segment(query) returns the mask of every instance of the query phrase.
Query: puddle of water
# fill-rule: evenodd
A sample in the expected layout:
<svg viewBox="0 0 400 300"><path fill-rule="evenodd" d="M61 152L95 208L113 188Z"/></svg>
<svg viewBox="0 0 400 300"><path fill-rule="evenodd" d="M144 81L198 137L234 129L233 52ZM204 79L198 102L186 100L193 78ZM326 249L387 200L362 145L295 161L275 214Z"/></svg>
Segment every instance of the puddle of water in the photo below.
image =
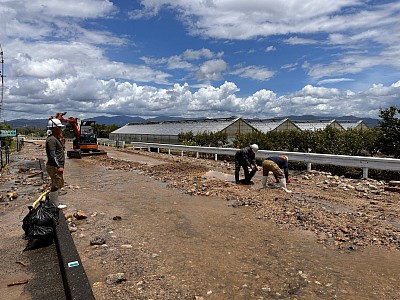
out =
<svg viewBox="0 0 400 300"><path fill-rule="evenodd" d="M216 178L221 180L233 182L234 177L233 174L229 174L221 172L215 171L207 171L203 176L203 177L208 178Z"/></svg>
<svg viewBox="0 0 400 300"><path fill-rule="evenodd" d="M234 183L234 176L233 174L229 174L217 171L210 170L203 175L203 178L209 179L214 178L224 181ZM256 184L250 185L244 185L240 184L236 186L240 186L246 189L258 189L261 187L255 183Z"/></svg>

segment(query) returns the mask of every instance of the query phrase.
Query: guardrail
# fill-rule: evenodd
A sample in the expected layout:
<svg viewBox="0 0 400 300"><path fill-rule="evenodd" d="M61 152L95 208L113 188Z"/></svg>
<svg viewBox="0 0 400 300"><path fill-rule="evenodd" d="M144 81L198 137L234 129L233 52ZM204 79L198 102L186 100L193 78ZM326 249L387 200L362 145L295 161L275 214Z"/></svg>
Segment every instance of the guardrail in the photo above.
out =
<svg viewBox="0 0 400 300"><path fill-rule="evenodd" d="M400 171L400 159L388 158L382 158L358 156L350 156L325 154L309 153L295 152L279 151L259 150L256 154L256 158L264 159L270 156L285 155L292 161L303 162L307 163L307 170L311 170L312 163L344 166L351 167L362 168L363 172L363 178L368 178L368 169L375 169L395 171ZM227 155L234 156L238 149L234 148L205 147L195 146L190 146L167 144L151 143L133 142L130 144L134 147L147 148L150 152L150 148L156 148L158 152L162 149L168 149L168 153L171 154L171 150L180 151L183 157L184 152L195 152L198 158L200 153L214 154L215 160L217 160L219 155Z"/></svg>

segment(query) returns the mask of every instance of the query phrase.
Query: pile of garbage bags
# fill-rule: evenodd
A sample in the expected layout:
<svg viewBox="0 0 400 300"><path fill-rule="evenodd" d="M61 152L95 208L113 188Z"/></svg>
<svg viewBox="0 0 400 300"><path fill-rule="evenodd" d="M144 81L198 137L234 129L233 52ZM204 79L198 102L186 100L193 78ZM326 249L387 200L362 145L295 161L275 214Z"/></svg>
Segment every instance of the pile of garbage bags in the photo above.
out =
<svg viewBox="0 0 400 300"><path fill-rule="evenodd" d="M27 245L24 251L36 249L48 246L52 244L55 236L55 228L58 223L59 215L59 211L57 207L53 202L49 200L48 196L47 194L45 200L39 201L36 206L29 206L29 210L28 214L24 217L22 227L25 233L25 237L28 241Z"/></svg>

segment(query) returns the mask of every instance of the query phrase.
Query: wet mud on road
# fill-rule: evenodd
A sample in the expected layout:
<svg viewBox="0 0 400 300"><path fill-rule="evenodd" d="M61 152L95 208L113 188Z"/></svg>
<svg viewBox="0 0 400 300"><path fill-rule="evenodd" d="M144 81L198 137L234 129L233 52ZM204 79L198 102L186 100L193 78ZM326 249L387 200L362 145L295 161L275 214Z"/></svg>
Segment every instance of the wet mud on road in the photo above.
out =
<svg viewBox="0 0 400 300"><path fill-rule="evenodd" d="M67 175L68 185L80 187L70 189L65 197L69 209L82 209L91 215L86 222L79 225L74 237L97 299L279 299L399 299L400 265L400 251L371 247L357 251L341 250L318 243L316 235L311 231L295 230L263 220L254 208L244 206L236 208L217 197L190 196L177 189L171 189L166 183L144 175L140 170L122 171L96 165L89 165L83 160L68 160ZM112 286L103 283L107 274L124 272L128 281ZM106 238L106 245L90 247L90 240L94 235ZM153 168L158 168L165 162L155 160L151 162ZM138 157L127 158L125 153L121 158L126 161L135 161ZM114 220L115 215L122 218Z"/></svg>

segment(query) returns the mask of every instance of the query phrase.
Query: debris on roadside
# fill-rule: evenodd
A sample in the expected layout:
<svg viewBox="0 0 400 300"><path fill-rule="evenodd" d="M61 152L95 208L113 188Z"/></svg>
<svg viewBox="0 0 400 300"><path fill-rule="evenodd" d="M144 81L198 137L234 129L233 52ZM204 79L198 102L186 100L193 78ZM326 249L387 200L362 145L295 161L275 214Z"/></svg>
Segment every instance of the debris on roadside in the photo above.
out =
<svg viewBox="0 0 400 300"><path fill-rule="evenodd" d="M21 280L13 282L7 284L8 287L12 286L25 284L28 283L28 279L23 279L25 280Z"/></svg>
<svg viewBox="0 0 400 300"><path fill-rule="evenodd" d="M15 198L16 200L18 196L17 192L13 191L8 191L7 194L8 199L11 201L15 200Z"/></svg>
<svg viewBox="0 0 400 300"><path fill-rule="evenodd" d="M74 217L78 220L82 220L88 218L88 217L87 213L86 213L81 210L77 210L77 211L73 213L73 217Z"/></svg>
<svg viewBox="0 0 400 300"><path fill-rule="evenodd" d="M385 186L384 190L387 191L391 192L395 192L400 193L400 181L390 181L389 184L389 186Z"/></svg>

